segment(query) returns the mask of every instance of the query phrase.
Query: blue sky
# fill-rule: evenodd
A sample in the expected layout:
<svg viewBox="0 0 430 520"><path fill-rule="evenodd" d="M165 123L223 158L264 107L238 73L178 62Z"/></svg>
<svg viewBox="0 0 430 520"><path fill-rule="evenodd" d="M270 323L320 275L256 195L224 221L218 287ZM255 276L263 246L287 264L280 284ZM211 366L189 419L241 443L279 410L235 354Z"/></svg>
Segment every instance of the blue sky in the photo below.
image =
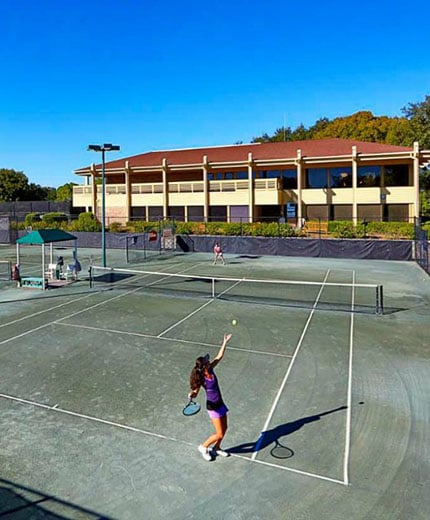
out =
<svg viewBox="0 0 430 520"><path fill-rule="evenodd" d="M0 167L23 171L32 183L56 187L70 181L80 182L72 170L100 160L99 155L86 151L87 145L109 142L121 145L121 152L108 154L107 160L133 155L151 150L232 144L239 141L247 142L265 132L271 134L285 123L293 128L302 123L309 126L321 117L345 116L360 110L370 110L376 115L401 115L401 108L430 94L430 39L424 22L429 19L430 9L428 1L412 2L365 0L354 4L343 1L294 2L273 0L257 3L247 1L187 2L132 0L103 1L99 0L1 0L0 5Z"/></svg>

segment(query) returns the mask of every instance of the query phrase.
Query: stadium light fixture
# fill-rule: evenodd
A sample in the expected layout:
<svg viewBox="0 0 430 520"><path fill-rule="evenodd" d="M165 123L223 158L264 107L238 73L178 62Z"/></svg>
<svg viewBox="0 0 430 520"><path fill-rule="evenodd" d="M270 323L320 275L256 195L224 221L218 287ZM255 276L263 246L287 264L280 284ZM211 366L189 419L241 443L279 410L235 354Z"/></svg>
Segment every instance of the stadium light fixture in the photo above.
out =
<svg viewBox="0 0 430 520"><path fill-rule="evenodd" d="M89 151L102 152L102 210L101 214L102 228L102 266L106 268L106 238L105 215L105 153L109 151L120 151L120 145L114 145L110 143L106 143L102 145L93 145L95 144L88 145L87 150Z"/></svg>

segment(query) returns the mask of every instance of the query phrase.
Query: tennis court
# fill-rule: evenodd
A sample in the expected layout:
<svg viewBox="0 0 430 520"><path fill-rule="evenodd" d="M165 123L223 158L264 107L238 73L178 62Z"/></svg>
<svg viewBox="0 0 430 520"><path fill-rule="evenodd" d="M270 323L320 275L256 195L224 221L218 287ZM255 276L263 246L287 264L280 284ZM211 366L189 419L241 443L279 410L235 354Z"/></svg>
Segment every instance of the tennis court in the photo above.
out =
<svg viewBox="0 0 430 520"><path fill-rule="evenodd" d="M428 493L430 430L428 405L429 383L430 280L414 263L226 255L227 265L212 266L210 254L174 255L126 270L121 253L109 251L108 262L118 268L114 273L95 269L91 288L88 276L89 263L98 264L99 251L81 250L78 255L83 268L77 283L46 291L16 288L9 282L1 281L0 306L1 513L18 518L101 518L124 519L192 518L227 519L428 519L430 512ZM180 413L186 401L189 374L197 355L216 354L224 332L234 333L225 358L216 370L229 411L229 430L223 445L232 455L209 463L203 460L196 447L212 430L205 410L190 418ZM383 285L384 315L377 312L377 287ZM26 262L28 271L37 268L37 252ZM1 258L13 260L13 249L1 248ZM286 293L281 281L308 282L289 285ZM280 283L251 282L271 279Z"/></svg>

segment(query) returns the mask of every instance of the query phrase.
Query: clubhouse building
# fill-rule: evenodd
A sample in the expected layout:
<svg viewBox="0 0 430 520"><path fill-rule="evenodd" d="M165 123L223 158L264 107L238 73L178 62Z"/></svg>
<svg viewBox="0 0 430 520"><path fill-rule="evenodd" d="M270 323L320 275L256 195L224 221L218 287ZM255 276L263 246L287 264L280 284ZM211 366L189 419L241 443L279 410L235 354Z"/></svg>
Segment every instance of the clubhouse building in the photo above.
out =
<svg viewBox="0 0 430 520"><path fill-rule="evenodd" d="M430 150L420 150L418 143L407 147L344 139L328 139L287 142L259 143L150 152L111 161L105 162L105 212L107 224L137 220L153 221L165 217L183 221L203 221L253 222L283 218L292 223L300 225L303 220L398 221L411 221L419 215L419 167L430 162ZM92 212L100 219L102 208L101 163L74 170L75 174L84 178L84 184L73 187L73 206Z"/></svg>

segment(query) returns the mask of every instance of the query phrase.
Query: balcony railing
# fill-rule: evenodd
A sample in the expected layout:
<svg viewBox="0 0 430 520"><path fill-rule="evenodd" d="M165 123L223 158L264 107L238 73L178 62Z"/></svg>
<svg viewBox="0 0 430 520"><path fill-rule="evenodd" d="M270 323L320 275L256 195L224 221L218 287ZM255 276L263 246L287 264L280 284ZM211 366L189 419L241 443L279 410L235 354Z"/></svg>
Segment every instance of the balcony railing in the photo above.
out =
<svg viewBox="0 0 430 520"><path fill-rule="evenodd" d="M247 180L227 180L223 181L209 181L209 192L233 192L241 190L247 190L249 185ZM201 181L189 181L185 182L168 182L168 188L170 193L200 193L204 191L204 183ZM131 185L131 193L134 195L163 193L163 183L135 183ZM262 190L269 191L281 189L279 179L256 179L253 181L255 190ZM106 195L126 195L126 184L106 184ZM74 195L92 195L92 185L86 185L84 186L74 186L73 191ZM102 186L97 184L97 194L101 195Z"/></svg>

